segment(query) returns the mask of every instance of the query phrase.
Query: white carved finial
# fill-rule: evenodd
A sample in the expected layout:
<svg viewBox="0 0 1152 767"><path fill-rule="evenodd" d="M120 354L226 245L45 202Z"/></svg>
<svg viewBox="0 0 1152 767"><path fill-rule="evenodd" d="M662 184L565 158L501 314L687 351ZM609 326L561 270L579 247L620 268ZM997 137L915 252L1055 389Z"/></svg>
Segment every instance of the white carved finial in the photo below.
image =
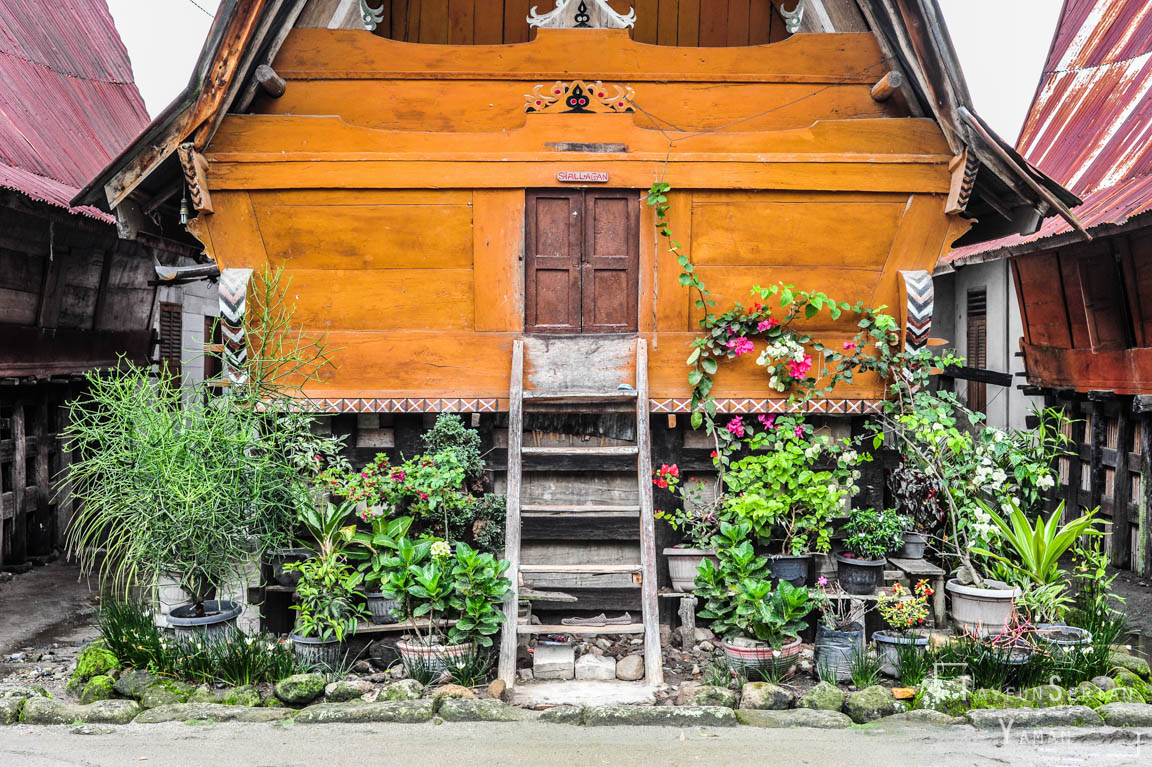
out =
<svg viewBox="0 0 1152 767"><path fill-rule="evenodd" d="M607 0L556 0L556 6L553 10L543 14L537 13L537 7L533 6L527 19L528 24L533 27L546 28L601 28L622 29L634 26L636 18L634 8L629 10L627 15L619 14L609 6Z"/></svg>
<svg viewBox="0 0 1152 767"><path fill-rule="evenodd" d="M361 13L362 22L366 30L370 31L375 31L379 23L383 20L384 8L382 4L379 9L373 9L369 7L366 0L360 0L359 4Z"/></svg>
<svg viewBox="0 0 1152 767"><path fill-rule="evenodd" d="M786 31L790 34L794 34L798 32L803 21L805 6L805 0L798 0L796 7L791 11L780 9L781 14L784 18Z"/></svg>

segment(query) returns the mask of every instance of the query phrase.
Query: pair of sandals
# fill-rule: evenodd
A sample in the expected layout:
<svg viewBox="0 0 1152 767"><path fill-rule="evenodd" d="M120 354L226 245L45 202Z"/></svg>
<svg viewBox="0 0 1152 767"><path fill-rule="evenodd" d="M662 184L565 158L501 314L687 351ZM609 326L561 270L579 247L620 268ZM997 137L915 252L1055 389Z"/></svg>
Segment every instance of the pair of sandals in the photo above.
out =
<svg viewBox="0 0 1152 767"><path fill-rule="evenodd" d="M611 625L622 625L631 624L632 620L629 613L627 612L620 616L609 618L603 613L596 616L584 618L576 617L562 619L560 624L570 626L600 627Z"/></svg>

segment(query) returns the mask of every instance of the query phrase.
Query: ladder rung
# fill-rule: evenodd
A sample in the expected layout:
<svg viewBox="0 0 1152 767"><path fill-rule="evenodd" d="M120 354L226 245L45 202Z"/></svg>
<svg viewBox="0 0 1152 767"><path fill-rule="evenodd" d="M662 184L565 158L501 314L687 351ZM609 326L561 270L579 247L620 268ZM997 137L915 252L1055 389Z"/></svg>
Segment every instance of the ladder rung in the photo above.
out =
<svg viewBox="0 0 1152 767"><path fill-rule="evenodd" d="M526 401L545 402L579 402L600 401L620 399L634 399L638 396L635 389L622 389L620 390L598 391L547 391L541 390L525 391L522 396Z"/></svg>
<svg viewBox="0 0 1152 767"><path fill-rule="evenodd" d="M517 625L517 634L565 634L586 635L609 634L644 634L644 626L640 622L630 624L611 624L603 626L538 625Z"/></svg>
<svg viewBox="0 0 1152 767"><path fill-rule="evenodd" d="M519 569L523 573L562 573L585 574L600 574L641 573L642 567L638 564L522 564Z"/></svg>
<svg viewBox="0 0 1152 767"><path fill-rule="evenodd" d="M538 455L543 456L554 455L583 455L606 456L621 456L636 455L638 451L637 446L604 446L582 447L522 447L522 455Z"/></svg>
<svg viewBox="0 0 1152 767"><path fill-rule="evenodd" d="M557 514L570 514L577 515L581 514L632 515L638 514L640 510L639 505L555 505L543 505L527 504L521 506L522 512L528 514L552 515Z"/></svg>

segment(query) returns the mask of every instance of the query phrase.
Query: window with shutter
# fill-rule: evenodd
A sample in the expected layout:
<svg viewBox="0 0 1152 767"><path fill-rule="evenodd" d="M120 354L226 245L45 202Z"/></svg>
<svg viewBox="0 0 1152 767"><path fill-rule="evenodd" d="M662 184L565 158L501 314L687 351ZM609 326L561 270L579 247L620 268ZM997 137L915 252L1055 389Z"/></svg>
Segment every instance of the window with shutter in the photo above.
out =
<svg viewBox="0 0 1152 767"><path fill-rule="evenodd" d="M160 306L159 321L159 362L162 370L178 381L181 374L182 342L182 306L178 304L162 302Z"/></svg>
<svg viewBox="0 0 1152 767"><path fill-rule="evenodd" d="M987 322L986 287L969 289L967 295L967 365L976 368L987 369ZM982 412L987 406L986 386L985 382L967 381L967 403L969 408Z"/></svg>

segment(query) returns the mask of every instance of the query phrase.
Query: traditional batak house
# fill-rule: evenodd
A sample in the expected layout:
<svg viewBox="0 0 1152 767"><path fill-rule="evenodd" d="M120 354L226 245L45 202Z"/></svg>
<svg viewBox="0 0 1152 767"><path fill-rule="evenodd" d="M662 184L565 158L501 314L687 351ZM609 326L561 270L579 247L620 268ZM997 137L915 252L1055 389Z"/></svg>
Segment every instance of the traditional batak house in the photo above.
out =
<svg viewBox="0 0 1152 767"><path fill-rule="evenodd" d="M133 79L130 61L103 0L77 0L65 4L7 0L0 5L0 521L0 566L11 569L29 567L29 558L44 557L60 544L72 509L67 493L54 497L51 480L69 459L55 438L64 415L62 404L77 394L83 372L114 366L119 356L145 363L159 353L174 370L180 365L185 309L196 310L179 289L155 287L155 263L174 264L200 253L186 244L152 234L118 229L116 217L95 207L70 202L86 182L131 142L149 120ZM179 227L172 227L176 238L188 241ZM203 314L194 317L203 329Z"/></svg>
<svg viewBox="0 0 1152 767"><path fill-rule="evenodd" d="M901 343L924 344L931 318L931 268L974 223L985 238L1020 229L1019 223L1078 201L1028 165L975 115L935 0L635 0L565 0L543 10L527 0L224 0L188 91L77 199L112 210L131 200L179 196L183 178L195 213L188 226L222 270L221 282L239 295L254 269L285 267L298 320L310 331L326 331L336 364L307 393L365 459L378 449L415 453L430 413L469 413L492 450L487 458L508 498L507 551L516 587L563 587L579 609L631 611L633 623L598 630L644 635L647 680L660 681L657 586L667 577L658 560L649 476L653 462L711 471L710 442L687 426L690 393L685 360L699 317L674 256L660 242L644 192L656 181L669 183L669 225L723 310L758 284L790 283L847 301L889 306L903 324ZM724 367L713 392L722 413L777 413L787 404L748 355ZM813 417L844 433L884 395L877 381L861 379L809 404ZM511 683L516 633L571 631L546 622L506 630L500 674ZM831 339L849 339L854 325L815 320L809 326Z"/></svg>
<svg viewBox="0 0 1152 767"><path fill-rule="evenodd" d="M1152 6L1140 0L1066 0L1017 148L1029 162L1084 199L1074 211L1093 238L1087 242L1060 217L1048 218L1034 234L1010 236L955 250L947 259L958 274L1008 270L1017 296L1022 329L1010 333L1016 354L1021 352L1028 393L1068 409L1078 420L1071 428L1078 455L1062 461L1063 496L1072 508L1101 506L1111 520L1113 563L1152 574L1152 450L1152 421L1147 414L1152 408L1152 179ZM1003 327L989 322L989 335L1003 333Z"/></svg>

